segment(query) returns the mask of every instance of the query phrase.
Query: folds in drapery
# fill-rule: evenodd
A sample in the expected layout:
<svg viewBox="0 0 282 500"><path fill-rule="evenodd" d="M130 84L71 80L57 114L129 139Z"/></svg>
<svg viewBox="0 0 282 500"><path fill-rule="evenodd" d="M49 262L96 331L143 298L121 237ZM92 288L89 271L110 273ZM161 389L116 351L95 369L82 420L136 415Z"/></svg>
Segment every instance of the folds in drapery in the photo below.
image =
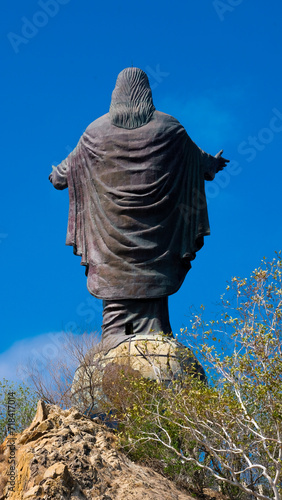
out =
<svg viewBox="0 0 282 500"><path fill-rule="evenodd" d="M130 130L113 126L108 113L92 123L82 136L74 154L69 155L67 169L70 202L66 245L73 245L74 253L81 256L81 264L87 266L88 276L87 286L91 294L103 300L160 297L175 293L181 285L197 252L203 245L203 238L210 233L204 186L204 171L202 167L201 150L194 144L178 121L169 115L155 111L151 120L144 126Z"/></svg>

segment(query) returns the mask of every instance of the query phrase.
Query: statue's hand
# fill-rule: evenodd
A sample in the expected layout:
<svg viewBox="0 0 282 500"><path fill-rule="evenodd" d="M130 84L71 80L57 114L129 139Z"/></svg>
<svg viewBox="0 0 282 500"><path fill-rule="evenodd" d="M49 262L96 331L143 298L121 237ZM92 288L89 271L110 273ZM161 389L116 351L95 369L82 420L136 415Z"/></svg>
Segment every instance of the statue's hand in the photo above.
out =
<svg viewBox="0 0 282 500"><path fill-rule="evenodd" d="M223 168L225 168L227 163L231 161L227 159L226 159L221 156L223 152L223 150L220 150L215 156L215 157L218 161L218 163L217 172L223 170Z"/></svg>
<svg viewBox="0 0 282 500"><path fill-rule="evenodd" d="M52 184L53 182L53 176L54 170L57 168L53 166L52 167L52 171L49 176L49 180Z"/></svg>

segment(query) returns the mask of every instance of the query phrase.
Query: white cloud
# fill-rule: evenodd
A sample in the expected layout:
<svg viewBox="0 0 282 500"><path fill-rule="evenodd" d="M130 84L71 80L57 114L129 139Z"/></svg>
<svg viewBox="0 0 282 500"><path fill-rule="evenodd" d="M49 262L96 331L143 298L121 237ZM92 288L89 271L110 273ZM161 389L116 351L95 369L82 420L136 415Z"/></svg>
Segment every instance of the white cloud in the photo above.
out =
<svg viewBox="0 0 282 500"><path fill-rule="evenodd" d="M61 332L49 332L51 333L43 334L32 338L28 338L15 342L7 351L0 353L0 379L4 378L18 382L26 380L26 376L24 368L29 360L42 367L47 364L49 360L53 360L61 354L64 347L65 337L65 333Z"/></svg>

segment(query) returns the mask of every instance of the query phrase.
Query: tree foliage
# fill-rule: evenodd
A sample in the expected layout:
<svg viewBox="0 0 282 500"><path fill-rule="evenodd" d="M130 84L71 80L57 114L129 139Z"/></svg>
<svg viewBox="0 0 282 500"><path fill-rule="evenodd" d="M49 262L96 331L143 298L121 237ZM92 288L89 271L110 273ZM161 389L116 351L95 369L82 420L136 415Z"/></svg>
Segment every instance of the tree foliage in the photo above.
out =
<svg viewBox="0 0 282 500"><path fill-rule="evenodd" d="M3 379L0 383L0 443L2 443L8 434L8 427L9 421L8 408L10 409L10 413L15 424L15 432L22 432L31 422L36 411L38 397L34 390L23 383L17 383ZM12 393L13 395L13 404L10 403L8 395Z"/></svg>
<svg viewBox="0 0 282 500"><path fill-rule="evenodd" d="M230 498L253 498L282 500L282 333L281 328L282 306L282 266L281 257L279 253L271 262L263 261L262 266L255 270L249 279L233 278L223 299L221 319L207 322L203 319L204 311L195 316L186 335L187 343L201 359L209 376L208 385L193 377L175 381L169 386L140 379L120 376L123 392L122 405L118 405L118 384L114 384L116 388L115 406L124 425L120 437L122 445L138 458L165 454L167 463L175 459L180 464L188 464L205 471L208 477L213 477Z"/></svg>

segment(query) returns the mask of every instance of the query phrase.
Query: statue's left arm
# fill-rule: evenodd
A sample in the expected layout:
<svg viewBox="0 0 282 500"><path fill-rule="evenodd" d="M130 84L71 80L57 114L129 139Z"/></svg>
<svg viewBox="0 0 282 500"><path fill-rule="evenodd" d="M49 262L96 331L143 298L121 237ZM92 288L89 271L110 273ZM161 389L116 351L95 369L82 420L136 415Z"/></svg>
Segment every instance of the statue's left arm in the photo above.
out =
<svg viewBox="0 0 282 500"><path fill-rule="evenodd" d="M201 163L204 173L205 180L213 180L215 176L215 174L222 170L230 160L226 159L222 157L223 149L214 156L211 155L201 150Z"/></svg>

